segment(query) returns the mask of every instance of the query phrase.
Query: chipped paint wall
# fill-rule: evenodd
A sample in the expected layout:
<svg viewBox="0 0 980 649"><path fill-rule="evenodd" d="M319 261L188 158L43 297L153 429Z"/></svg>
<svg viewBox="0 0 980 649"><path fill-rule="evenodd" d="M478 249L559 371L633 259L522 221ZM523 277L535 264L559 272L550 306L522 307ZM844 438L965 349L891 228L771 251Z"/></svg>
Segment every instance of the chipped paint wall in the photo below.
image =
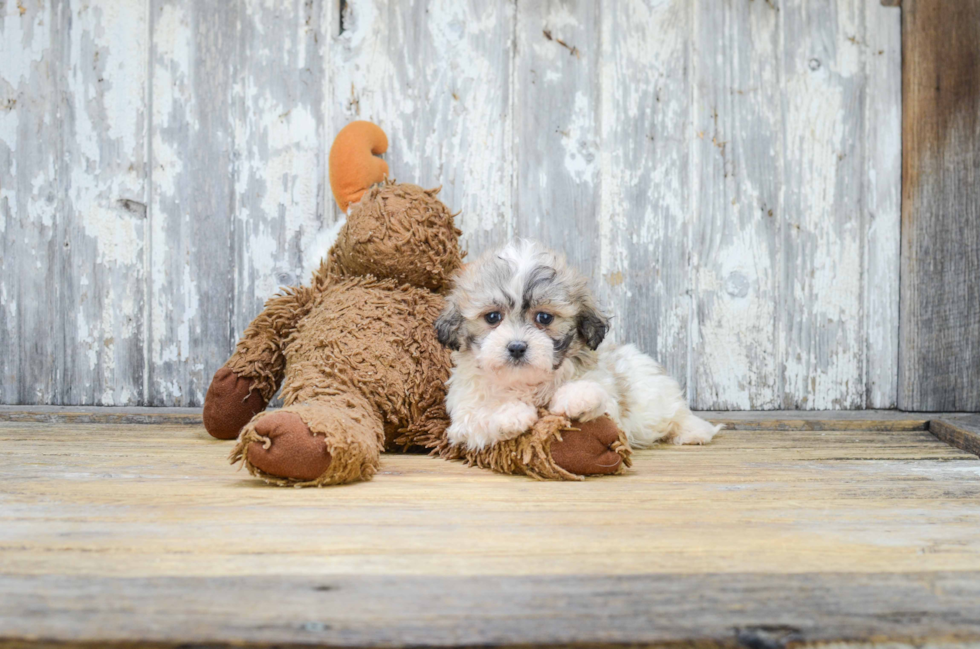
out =
<svg viewBox="0 0 980 649"><path fill-rule="evenodd" d="M896 405L901 127L899 10L864 0L596 0L523 2L348 0L342 21L337 0L196 2L192 0L0 0L0 395L0 403L200 405L211 375L232 350L236 337L278 287L305 281L340 222L326 185L326 152L335 131L352 119L374 119L390 133L389 163L396 178L443 188L442 198L455 210L471 253L520 234L561 248L591 275L621 340L633 341L669 366L698 408L859 408Z"/></svg>

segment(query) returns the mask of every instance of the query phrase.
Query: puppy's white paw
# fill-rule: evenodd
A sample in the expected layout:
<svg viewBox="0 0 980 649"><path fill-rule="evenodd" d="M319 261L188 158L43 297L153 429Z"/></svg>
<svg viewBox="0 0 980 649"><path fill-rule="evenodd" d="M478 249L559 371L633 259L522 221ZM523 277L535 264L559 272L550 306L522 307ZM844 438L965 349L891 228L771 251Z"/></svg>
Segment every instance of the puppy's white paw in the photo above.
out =
<svg viewBox="0 0 980 649"><path fill-rule="evenodd" d="M473 436L467 428L458 421L453 420L447 430L447 437L451 444L455 445L460 444L468 444Z"/></svg>
<svg viewBox="0 0 980 649"><path fill-rule="evenodd" d="M511 439L523 433L536 423L538 419L537 408L533 405L518 401L511 401L503 404L497 409L493 416L493 424L499 433L501 440Z"/></svg>
<svg viewBox="0 0 980 649"><path fill-rule="evenodd" d="M531 428L538 419L537 409L532 405L517 401L511 401L502 404L492 410L481 409L466 413L454 413L452 421L447 431L447 437L453 445L464 445L471 450L480 450L502 441L514 438Z"/></svg>
<svg viewBox="0 0 980 649"><path fill-rule="evenodd" d="M694 415L690 415L684 419L677 432L670 441L674 444L681 445L702 445L710 442L717 432L724 427L721 425L714 425Z"/></svg>
<svg viewBox="0 0 980 649"><path fill-rule="evenodd" d="M608 396L605 390L597 383L590 381L574 381L564 385L557 390L549 405L549 411L564 415L571 419L577 419L581 421L588 421L596 418L606 413Z"/></svg>

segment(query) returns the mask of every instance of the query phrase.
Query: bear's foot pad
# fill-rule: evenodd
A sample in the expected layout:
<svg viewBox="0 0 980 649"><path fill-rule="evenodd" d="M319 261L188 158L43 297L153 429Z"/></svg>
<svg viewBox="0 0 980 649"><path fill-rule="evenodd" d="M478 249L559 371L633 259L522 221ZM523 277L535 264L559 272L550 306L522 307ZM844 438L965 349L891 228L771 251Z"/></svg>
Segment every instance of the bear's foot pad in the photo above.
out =
<svg viewBox="0 0 980 649"><path fill-rule="evenodd" d="M621 438L619 429L607 416L587 422L573 422L573 429L562 430L561 439L552 443L551 448L552 458L557 465L569 472L578 475L610 475L619 472L623 464L625 455L620 453Z"/></svg>
<svg viewBox="0 0 980 649"><path fill-rule="evenodd" d="M214 438L228 440L236 438L243 427L251 420L254 415L264 410L267 405L260 392L252 389L252 380L238 376L231 370L223 366L216 372L208 389L203 410L203 420L206 429Z"/></svg>
<svg viewBox="0 0 980 649"><path fill-rule="evenodd" d="M255 421L255 432L260 439L248 443L247 454L248 463L268 475L294 480L313 481L323 475L329 467L332 459L326 447L324 437L313 434L300 417L292 412L275 412Z"/></svg>

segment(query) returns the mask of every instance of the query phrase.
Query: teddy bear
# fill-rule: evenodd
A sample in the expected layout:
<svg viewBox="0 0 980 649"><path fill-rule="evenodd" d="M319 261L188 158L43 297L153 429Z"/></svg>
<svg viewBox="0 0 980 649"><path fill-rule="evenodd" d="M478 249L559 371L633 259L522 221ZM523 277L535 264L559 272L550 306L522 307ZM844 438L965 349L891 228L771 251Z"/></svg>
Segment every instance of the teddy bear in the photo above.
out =
<svg viewBox="0 0 980 649"><path fill-rule="evenodd" d="M275 485L314 486L336 485L369 479L377 472L384 450L420 448L441 457L500 472L543 479L574 480L586 475L620 473L630 464L630 450L624 435L607 417L580 424L544 411L533 428L516 438L479 451L454 446L445 439L449 420L443 403L452 362L448 351L438 341L434 324L443 306L443 296L463 259L453 213L437 198L438 191L387 180L388 166L379 156L387 150L387 136L371 122L354 122L341 129L329 153L330 181L334 195L347 220L309 285L288 288L271 298L245 331L230 359L216 372L206 394L203 415L206 430L218 439L238 439L229 459L243 464L251 474ZM282 409L264 409L281 387Z"/></svg>

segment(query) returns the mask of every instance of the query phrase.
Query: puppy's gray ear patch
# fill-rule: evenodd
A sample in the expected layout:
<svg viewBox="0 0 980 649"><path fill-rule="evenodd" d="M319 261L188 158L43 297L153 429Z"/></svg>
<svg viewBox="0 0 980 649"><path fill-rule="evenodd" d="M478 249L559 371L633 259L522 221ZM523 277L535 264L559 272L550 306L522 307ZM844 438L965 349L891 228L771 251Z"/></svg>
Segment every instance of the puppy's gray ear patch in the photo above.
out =
<svg viewBox="0 0 980 649"><path fill-rule="evenodd" d="M460 350L460 333L464 320L463 316L456 305L449 301L435 323L435 327L438 340L443 346L455 351Z"/></svg>
<svg viewBox="0 0 980 649"><path fill-rule="evenodd" d="M607 335L608 328L608 319L598 311L593 309L587 309L579 314L577 325L578 333L589 348L595 351Z"/></svg>

